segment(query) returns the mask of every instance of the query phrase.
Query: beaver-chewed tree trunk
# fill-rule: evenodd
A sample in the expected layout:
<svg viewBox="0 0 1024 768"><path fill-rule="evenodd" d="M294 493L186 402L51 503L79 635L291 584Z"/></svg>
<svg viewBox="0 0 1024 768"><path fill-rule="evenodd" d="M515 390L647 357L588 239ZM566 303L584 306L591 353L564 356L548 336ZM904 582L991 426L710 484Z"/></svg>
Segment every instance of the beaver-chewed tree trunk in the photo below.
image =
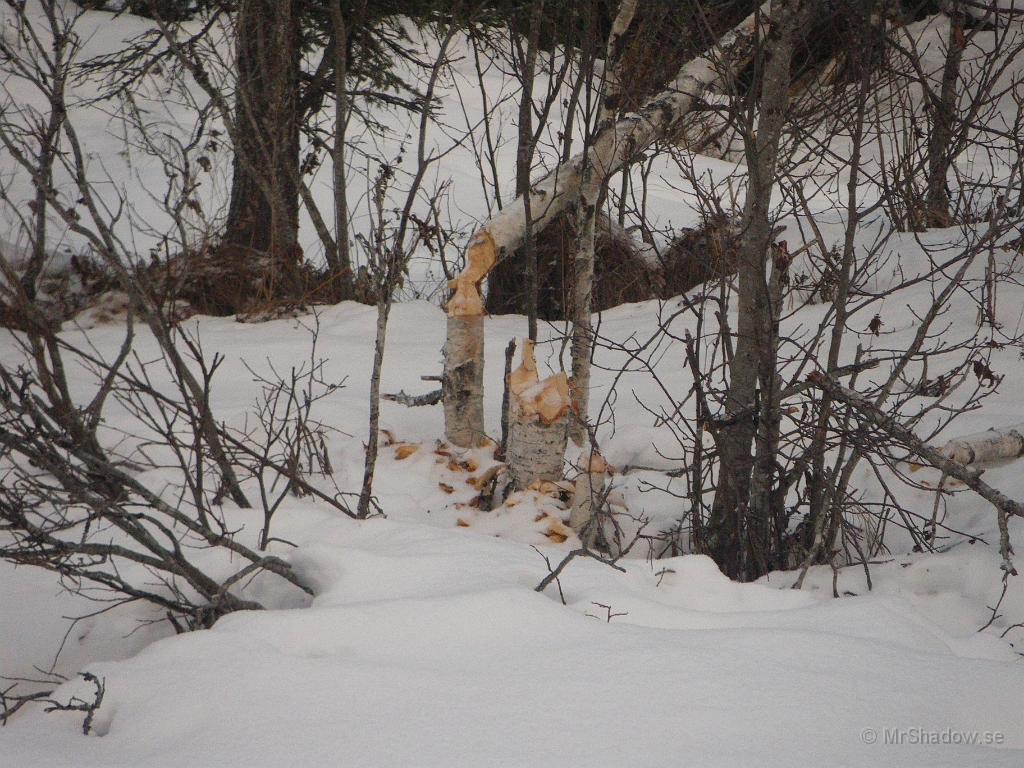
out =
<svg viewBox="0 0 1024 768"><path fill-rule="evenodd" d="M444 369L442 385L445 418L446 438L452 445L465 448L481 446L486 440L484 420L483 391L484 353L483 324L484 311L480 285L496 258L494 242L488 233L482 232L475 237L468 250L466 270L451 283L454 293L447 305L447 339L444 349Z"/></svg>
<svg viewBox="0 0 1024 768"><path fill-rule="evenodd" d="M522 364L510 375L510 428L508 452L509 475L514 490L524 490L536 481L556 481L562 479L570 403L568 379L565 373L558 373L542 381L538 379L532 341L526 340L523 345Z"/></svg>

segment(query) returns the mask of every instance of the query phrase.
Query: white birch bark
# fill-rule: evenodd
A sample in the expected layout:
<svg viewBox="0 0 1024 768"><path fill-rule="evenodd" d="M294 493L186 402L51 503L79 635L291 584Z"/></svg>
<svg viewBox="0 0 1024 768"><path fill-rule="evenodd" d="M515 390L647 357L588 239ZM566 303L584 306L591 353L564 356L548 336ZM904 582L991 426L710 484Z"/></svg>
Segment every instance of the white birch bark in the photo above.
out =
<svg viewBox="0 0 1024 768"><path fill-rule="evenodd" d="M584 169L588 169L592 178L607 179L633 157L676 128L708 88L719 83L750 60L752 49L751 41L759 13L753 13L725 35L712 50L682 67L671 84L637 112L629 114L600 128L586 151L559 165L482 226L468 248L466 269L452 282L457 294L449 305L449 317L483 316L480 284L497 260L522 244L525 235L528 204L532 226L539 231L579 198ZM453 444L483 431L482 412L482 326L451 321L445 351L445 395L446 435ZM475 347L479 338L481 361L473 370L462 368L469 357L464 353ZM487 251L486 258L474 258L474 252ZM471 381L469 386L453 386L465 380ZM762 5L762 13L770 7L770 1Z"/></svg>
<svg viewBox="0 0 1024 768"><path fill-rule="evenodd" d="M694 107L707 89L718 84L749 62L752 51L751 41L758 14L751 14L721 39L713 49L683 66L669 86L636 112L628 114L599 130L585 153L580 153L557 167L531 186L530 199L533 228L539 231L578 198L583 168L589 165L599 179L611 177L630 159L673 130ZM499 255L509 253L522 244L525 226L524 196L520 196L482 225L481 229L492 237ZM771 2L766 2L761 9L762 15L767 13Z"/></svg>
<svg viewBox="0 0 1024 768"><path fill-rule="evenodd" d="M447 322L447 340L444 350L444 370L442 386L446 431L446 439L453 445L464 448L479 447L486 438L484 427L483 392L484 345L483 340L483 315L448 315Z"/></svg>
<svg viewBox="0 0 1024 768"><path fill-rule="evenodd" d="M488 271L493 267L495 256L493 241L485 231L475 237L468 250L466 269L453 283L454 294L447 304L447 338L444 350L444 371L442 381L442 393L444 405L446 438L452 445L465 448L480 446L486 442L483 401L484 333L483 325L484 311L480 285Z"/></svg>
<svg viewBox="0 0 1024 768"><path fill-rule="evenodd" d="M597 172L597 168L587 159L584 163L577 207L577 231L572 308L572 334L571 353L573 417L570 426L570 436L576 445L583 445L587 437L591 358L593 346L593 333L591 317L594 275L597 208L609 176ZM597 131L613 123L616 112L613 106L620 94L621 81L617 53L619 42L630 26L639 0L622 0L607 41L605 60L605 80L597 121Z"/></svg>
<svg viewBox="0 0 1024 768"><path fill-rule="evenodd" d="M510 426L508 452L509 475L514 490L524 490L537 481L557 481L563 477L564 458L567 441L567 426L570 403L568 379L564 373L558 373L542 381L538 380L532 342L526 341L523 347L523 363L510 377Z"/></svg>
<svg viewBox="0 0 1024 768"><path fill-rule="evenodd" d="M983 432L967 435L950 440L940 449L940 453L945 457L966 466L983 466L995 462L1016 459L1024 454L1024 423L1001 428L993 428Z"/></svg>

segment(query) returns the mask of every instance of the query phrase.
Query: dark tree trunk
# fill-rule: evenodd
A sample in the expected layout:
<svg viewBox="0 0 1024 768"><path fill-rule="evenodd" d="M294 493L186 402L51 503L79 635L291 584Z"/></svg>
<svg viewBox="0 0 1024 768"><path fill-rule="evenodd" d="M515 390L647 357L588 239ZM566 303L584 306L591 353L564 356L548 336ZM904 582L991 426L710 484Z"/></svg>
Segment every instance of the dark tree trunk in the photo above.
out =
<svg viewBox="0 0 1024 768"><path fill-rule="evenodd" d="M296 0L240 0L237 18L237 58L238 80L235 110L236 131L232 189L227 222L223 242L234 250L242 249L254 256L265 255L268 283L271 290L294 288L301 256L298 240L299 164L299 114L300 18Z"/></svg>
<svg viewBox="0 0 1024 768"><path fill-rule="evenodd" d="M778 429L777 334L779 291L775 289L781 264L770 262L772 227L770 217L770 199L776 183L779 146L787 111L791 61L802 0L783 0L774 7L764 43L766 60L760 83L756 129L751 123L745 131L748 183L737 264L739 288L736 351L730 365L730 379L725 406L727 417L715 432L719 454L719 474L714 503L705 533L708 552L727 576L743 579L755 579L770 568L769 548L774 455ZM756 438L756 456L751 450ZM765 279L770 268L773 277Z"/></svg>
<svg viewBox="0 0 1024 768"><path fill-rule="evenodd" d="M932 125L928 140L928 167L925 224L930 227L948 227L951 223L950 200L947 177L953 160L952 143L957 110L958 84L964 47L964 11L959 0L954 0L950 14L950 30L939 95L931 98Z"/></svg>

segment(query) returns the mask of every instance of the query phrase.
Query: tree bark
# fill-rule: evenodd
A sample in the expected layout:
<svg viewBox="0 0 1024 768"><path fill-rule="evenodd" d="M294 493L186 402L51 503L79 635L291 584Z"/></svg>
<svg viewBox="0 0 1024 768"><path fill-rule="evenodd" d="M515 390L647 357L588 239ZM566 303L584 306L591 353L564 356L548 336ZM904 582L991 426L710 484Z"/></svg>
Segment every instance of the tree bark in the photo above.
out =
<svg viewBox="0 0 1024 768"><path fill-rule="evenodd" d="M236 92L233 176L228 215L223 241L225 245L268 256L269 279L294 281L301 255L298 244L299 159L299 137L300 15L296 0L241 0L238 7L236 48L238 83Z"/></svg>
<svg viewBox="0 0 1024 768"><path fill-rule="evenodd" d="M340 300L352 299L354 293L354 277L349 246L349 218L347 197L345 144L349 114L347 87L348 59L348 30L342 6L343 0L331 0L331 14L334 45L335 93L335 134L332 150L335 235L335 252L330 266L335 278L336 294Z"/></svg>
<svg viewBox="0 0 1024 768"><path fill-rule="evenodd" d="M926 200L926 225L930 227L947 227L951 225L950 202L948 187L948 173L952 164L951 149L959 95L957 90L964 47L964 10L959 0L952 0L949 12L950 26L939 94L937 98L929 91L932 113L932 124L927 143L928 162Z"/></svg>
<svg viewBox="0 0 1024 768"><path fill-rule="evenodd" d="M707 550L725 574L733 578L751 579L766 571L770 515L769 504L774 466L773 446L777 441L778 400L777 363L779 296L774 296L766 274L770 268L776 281L778 266L770 261L772 226L770 219L771 196L775 186L779 146L788 106L789 72L802 0L781 0L773 6L764 44L766 60L760 86L756 132L751 125L745 138L748 173L748 183L738 261L738 314L735 352L729 368L730 380L725 402L726 421L715 431L720 461L715 499L705 532ZM757 435L757 462L750 450Z"/></svg>
<svg viewBox="0 0 1024 768"><path fill-rule="evenodd" d="M544 8L544 0L536 0L532 9L526 48L523 58L523 90L520 98L518 133L516 194L524 199L524 218L525 240L522 253L525 278L526 302L529 340L537 340L537 296L538 292L537 273L537 258L532 221L532 212L528 195L535 145L532 121L533 109L533 88L535 80L541 19Z"/></svg>
<svg viewBox="0 0 1024 768"><path fill-rule="evenodd" d="M966 466L984 466L995 462L1016 459L1024 454L1024 423L1011 426L991 429L983 432L964 436L950 440L938 451L945 457Z"/></svg>
<svg viewBox="0 0 1024 768"><path fill-rule="evenodd" d="M571 362L572 380L573 418L570 425L570 436L576 445L583 445L587 437L591 358L593 350L592 301L595 266L596 225L598 206L610 177L597 173L592 162L584 162L577 206L577 244L573 269ZM603 89L597 120L597 131L613 124L620 93L618 52L621 38L631 25L639 0L622 0L607 40ZM528 203L528 196L523 200Z"/></svg>
<svg viewBox="0 0 1024 768"><path fill-rule="evenodd" d="M568 379L564 373L558 373L542 381L538 380L532 342L526 339L523 344L522 363L509 377L510 403L510 429L508 451L509 476L514 490L524 490L536 481L556 481L562 478L567 436L567 423L570 404Z"/></svg>
<svg viewBox="0 0 1024 768"><path fill-rule="evenodd" d="M372 488L378 454L380 405L380 385L386 342L386 334L391 305L390 296L383 293L378 302L374 355L371 376L369 426L363 481L357 507L356 517L365 518L369 516L372 499Z"/></svg>
<svg viewBox="0 0 1024 768"><path fill-rule="evenodd" d="M453 445L465 448L481 446L486 440L483 401L484 345L484 312L480 284L493 265L496 257L493 241L486 232L480 232L473 240L468 251L466 269L453 283L454 294L447 304L447 340L443 351L444 365L442 384L445 417L446 439Z"/></svg>

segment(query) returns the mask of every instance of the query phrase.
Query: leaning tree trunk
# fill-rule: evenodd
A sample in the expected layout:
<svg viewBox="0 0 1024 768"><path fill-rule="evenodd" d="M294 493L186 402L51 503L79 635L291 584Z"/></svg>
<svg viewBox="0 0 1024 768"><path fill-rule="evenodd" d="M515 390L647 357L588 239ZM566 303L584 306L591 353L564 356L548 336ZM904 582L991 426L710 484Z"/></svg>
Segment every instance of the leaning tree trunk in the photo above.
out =
<svg viewBox="0 0 1024 768"><path fill-rule="evenodd" d="M509 377L510 399L508 461L509 475L514 490L524 490L537 481L556 481L562 479L570 402L568 379L564 373L558 373L542 381L538 380L532 340L525 340L523 344L522 363Z"/></svg>
<svg viewBox="0 0 1024 768"><path fill-rule="evenodd" d="M270 287L283 278L288 285L296 279L300 253L298 244L299 158L300 153L298 100L301 56L300 15L297 0L240 0L237 13L237 83L234 123L234 153L232 188L223 244L253 255L266 255Z"/></svg>
<svg viewBox="0 0 1024 768"><path fill-rule="evenodd" d="M752 14L721 39L711 51L683 66L670 86L639 110L599 129L585 152L559 165L529 189L533 228L540 231L571 204L578 201L583 168L588 166L595 178L608 178L639 153L644 151L660 138L673 132L698 103L708 88L729 78L752 58L751 39L759 14ZM504 208L481 227L473 243L485 235L493 251L492 263L481 273L470 259L465 272L455 282L467 280L479 286L498 259L510 254L522 244L525 233L525 194ZM460 345L450 337L446 349L453 351ZM451 395L460 394L449 387ZM452 441L449 421L448 439Z"/></svg>

